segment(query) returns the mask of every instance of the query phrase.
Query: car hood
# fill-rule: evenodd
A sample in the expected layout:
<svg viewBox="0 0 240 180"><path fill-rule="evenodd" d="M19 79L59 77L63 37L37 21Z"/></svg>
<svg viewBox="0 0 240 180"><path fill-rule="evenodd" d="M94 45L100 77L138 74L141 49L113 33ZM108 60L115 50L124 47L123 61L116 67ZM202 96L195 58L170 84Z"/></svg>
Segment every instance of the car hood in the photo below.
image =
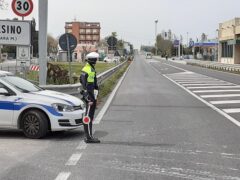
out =
<svg viewBox="0 0 240 180"><path fill-rule="evenodd" d="M41 91L28 93L25 94L25 98L31 100L29 99L36 101L34 102L50 104L56 103L69 104L67 105L78 106L83 104L83 103L80 99L73 96L67 94L54 91L46 90Z"/></svg>

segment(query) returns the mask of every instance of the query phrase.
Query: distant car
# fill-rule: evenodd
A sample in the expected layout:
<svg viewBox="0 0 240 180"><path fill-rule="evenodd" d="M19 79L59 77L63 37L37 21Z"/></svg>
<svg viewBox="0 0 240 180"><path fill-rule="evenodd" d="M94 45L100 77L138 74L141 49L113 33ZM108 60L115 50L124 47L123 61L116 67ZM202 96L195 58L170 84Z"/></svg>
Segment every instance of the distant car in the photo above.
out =
<svg viewBox="0 0 240 180"><path fill-rule="evenodd" d="M105 57L104 60L104 62L110 63L114 62L112 61L114 60L108 57Z"/></svg>
<svg viewBox="0 0 240 180"><path fill-rule="evenodd" d="M74 129L79 128L82 124L82 119L85 113L85 106L83 102L79 99L70 95L58 92L53 91L45 90L35 85L30 82L18 77L12 75L10 72L0 71L0 117L0 128L21 129L24 133L26 137L33 138L40 138L45 136L48 131L61 131Z"/></svg>
<svg viewBox="0 0 240 180"><path fill-rule="evenodd" d="M146 53L146 59L152 59L152 54L150 53Z"/></svg>

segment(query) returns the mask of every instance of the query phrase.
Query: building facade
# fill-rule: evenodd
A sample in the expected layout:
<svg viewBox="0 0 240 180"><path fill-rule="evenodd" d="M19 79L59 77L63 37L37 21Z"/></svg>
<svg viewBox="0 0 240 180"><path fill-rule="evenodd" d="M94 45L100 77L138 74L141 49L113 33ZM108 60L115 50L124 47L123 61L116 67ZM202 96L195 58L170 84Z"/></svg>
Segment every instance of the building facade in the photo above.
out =
<svg viewBox="0 0 240 180"><path fill-rule="evenodd" d="M232 64L240 64L240 18L236 18L229 21L223 22L225 23L220 23L218 33L219 31L219 62L223 63Z"/></svg>
<svg viewBox="0 0 240 180"><path fill-rule="evenodd" d="M96 22L66 22L65 25L65 32L67 33L71 33L77 38L78 44L83 44L96 45L100 40L100 32L101 28L100 23Z"/></svg>

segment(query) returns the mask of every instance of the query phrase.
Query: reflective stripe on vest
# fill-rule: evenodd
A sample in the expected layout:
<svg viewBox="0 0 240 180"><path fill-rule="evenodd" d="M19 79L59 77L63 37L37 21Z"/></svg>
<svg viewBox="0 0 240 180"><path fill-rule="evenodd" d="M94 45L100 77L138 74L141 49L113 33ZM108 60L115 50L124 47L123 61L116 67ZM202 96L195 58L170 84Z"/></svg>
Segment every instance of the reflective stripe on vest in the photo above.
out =
<svg viewBox="0 0 240 180"><path fill-rule="evenodd" d="M95 71L91 66L89 63L87 63L82 70L84 72L88 74L87 82L90 83L94 83L94 82L95 78L94 80L96 72Z"/></svg>

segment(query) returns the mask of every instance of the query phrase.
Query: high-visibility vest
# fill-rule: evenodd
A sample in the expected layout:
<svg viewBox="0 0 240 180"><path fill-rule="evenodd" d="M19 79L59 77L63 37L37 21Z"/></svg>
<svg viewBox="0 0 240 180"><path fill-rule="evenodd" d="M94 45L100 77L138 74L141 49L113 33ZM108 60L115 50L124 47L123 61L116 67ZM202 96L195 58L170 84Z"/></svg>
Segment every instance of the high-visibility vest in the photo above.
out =
<svg viewBox="0 0 240 180"><path fill-rule="evenodd" d="M82 70L84 72L88 74L87 82L90 83L94 83L96 72L91 66L89 63L87 63Z"/></svg>

